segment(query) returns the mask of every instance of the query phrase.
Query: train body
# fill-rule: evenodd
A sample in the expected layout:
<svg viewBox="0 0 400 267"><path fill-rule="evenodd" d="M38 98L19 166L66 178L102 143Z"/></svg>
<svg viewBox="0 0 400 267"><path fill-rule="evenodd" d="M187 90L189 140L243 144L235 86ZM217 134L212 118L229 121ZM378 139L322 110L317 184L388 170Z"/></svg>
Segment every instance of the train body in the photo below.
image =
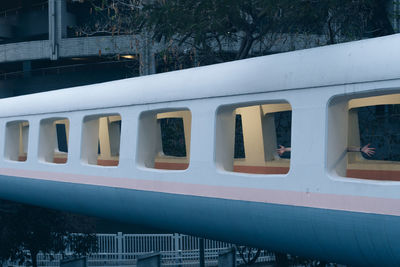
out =
<svg viewBox="0 0 400 267"><path fill-rule="evenodd" d="M400 265L400 164L395 160L367 160L358 152L347 152L348 146L361 147L358 108L400 104L400 34L386 37L280 54L148 76L5 99L0 100L0 197L7 199L91 215L183 233L352 265ZM159 125L172 122L171 129L180 132L180 140L168 146L179 145L183 151L178 155L166 148L168 136ZM276 151L282 141L291 147L290 158L280 157ZM243 154L235 157L238 136L242 138ZM241 133L237 132L237 120L241 117ZM389 125L397 124L395 118Z"/></svg>

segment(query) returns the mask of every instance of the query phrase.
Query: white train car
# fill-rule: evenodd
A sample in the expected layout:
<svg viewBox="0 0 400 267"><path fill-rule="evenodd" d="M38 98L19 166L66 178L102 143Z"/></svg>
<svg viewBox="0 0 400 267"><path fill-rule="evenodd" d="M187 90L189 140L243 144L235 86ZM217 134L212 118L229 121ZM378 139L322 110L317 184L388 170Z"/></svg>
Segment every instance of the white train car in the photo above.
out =
<svg viewBox="0 0 400 267"><path fill-rule="evenodd" d="M0 100L0 197L7 199L86 214L277 251L355 265L400 265L400 163L389 158L370 160L363 158L360 152L347 152L348 146L361 147L359 107L396 107L400 102L400 34L386 37L262 57L179 71ZM279 157L276 150L282 141L292 148L290 158ZM242 138L243 151L235 156L235 138ZM169 138L163 123L180 138ZM395 126L400 122L391 116L387 125ZM180 153L172 151L175 146L180 146ZM286 119L277 120L278 114ZM368 127L368 120L361 126Z"/></svg>

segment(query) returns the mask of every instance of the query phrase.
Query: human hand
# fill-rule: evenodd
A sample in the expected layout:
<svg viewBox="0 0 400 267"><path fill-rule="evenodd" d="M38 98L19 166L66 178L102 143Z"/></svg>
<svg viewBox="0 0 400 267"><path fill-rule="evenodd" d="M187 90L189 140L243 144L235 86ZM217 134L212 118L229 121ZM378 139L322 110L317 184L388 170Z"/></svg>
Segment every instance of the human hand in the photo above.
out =
<svg viewBox="0 0 400 267"><path fill-rule="evenodd" d="M370 157L375 154L375 148L370 147L369 148L370 144L369 144L365 145L365 146L361 148L361 152L362 152L368 156Z"/></svg>
<svg viewBox="0 0 400 267"><path fill-rule="evenodd" d="M284 154L285 151L286 153L286 148L284 146L280 145L279 144L280 148L276 150L280 157L282 154Z"/></svg>

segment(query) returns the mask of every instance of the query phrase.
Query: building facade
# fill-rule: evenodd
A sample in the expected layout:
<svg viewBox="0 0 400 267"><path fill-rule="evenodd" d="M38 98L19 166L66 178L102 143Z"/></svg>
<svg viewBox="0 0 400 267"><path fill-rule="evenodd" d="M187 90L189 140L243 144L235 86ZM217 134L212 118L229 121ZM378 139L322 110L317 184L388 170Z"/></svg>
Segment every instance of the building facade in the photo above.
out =
<svg viewBox="0 0 400 267"><path fill-rule="evenodd" d="M16 1L3 1L0 5L0 97L7 97L69 87L77 86L154 73L154 53L149 50L148 42L139 36L107 36L77 37L74 28L82 22L89 12L90 4L83 1L59 0L20 0Z"/></svg>

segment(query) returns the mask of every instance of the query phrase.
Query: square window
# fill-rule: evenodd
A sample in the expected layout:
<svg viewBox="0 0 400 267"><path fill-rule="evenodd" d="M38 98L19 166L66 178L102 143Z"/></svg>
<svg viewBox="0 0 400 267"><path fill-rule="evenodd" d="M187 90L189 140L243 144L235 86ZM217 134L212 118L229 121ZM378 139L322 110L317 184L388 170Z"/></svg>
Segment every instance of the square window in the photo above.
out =
<svg viewBox="0 0 400 267"><path fill-rule="evenodd" d="M400 111L400 94L372 95L365 94L358 97L338 96L332 99L329 106L328 137L327 155L328 161L328 168L335 171L340 176L354 178L374 180L393 181L400 181Z"/></svg>
<svg viewBox="0 0 400 267"><path fill-rule="evenodd" d="M392 95L358 98L349 101L349 111L347 155L347 166L346 177L379 180L400 180L400 149L398 141L400 138L400 94Z"/></svg>
<svg viewBox="0 0 400 267"><path fill-rule="evenodd" d="M29 121L13 121L6 123L6 127L5 154L4 155L6 159L16 161L26 161L27 157L29 136Z"/></svg>
<svg viewBox="0 0 400 267"><path fill-rule="evenodd" d="M190 160L190 143L191 121L191 114L189 110L176 110L167 112L155 111L148 111L141 114L139 121L139 137L137 159L138 163L144 167L151 168L169 170L183 170L188 168Z"/></svg>
<svg viewBox="0 0 400 267"><path fill-rule="evenodd" d="M285 102L283 103L278 103L251 105L239 105L225 106L218 109L217 113L216 154L217 166L228 171L259 174L284 174L288 173L290 165L291 137L291 107L289 103Z"/></svg>
<svg viewBox="0 0 400 267"><path fill-rule="evenodd" d="M46 162L60 164L65 164L68 159L68 144L69 124L69 120L66 118L50 118L41 120L40 125L40 132L39 143L38 156L39 160Z"/></svg>
<svg viewBox="0 0 400 267"><path fill-rule="evenodd" d="M83 134L81 152L81 158L83 162L90 164L104 166L118 166L119 162L121 127L121 116L118 114L112 114L110 115L96 115L86 116L83 121Z"/></svg>

